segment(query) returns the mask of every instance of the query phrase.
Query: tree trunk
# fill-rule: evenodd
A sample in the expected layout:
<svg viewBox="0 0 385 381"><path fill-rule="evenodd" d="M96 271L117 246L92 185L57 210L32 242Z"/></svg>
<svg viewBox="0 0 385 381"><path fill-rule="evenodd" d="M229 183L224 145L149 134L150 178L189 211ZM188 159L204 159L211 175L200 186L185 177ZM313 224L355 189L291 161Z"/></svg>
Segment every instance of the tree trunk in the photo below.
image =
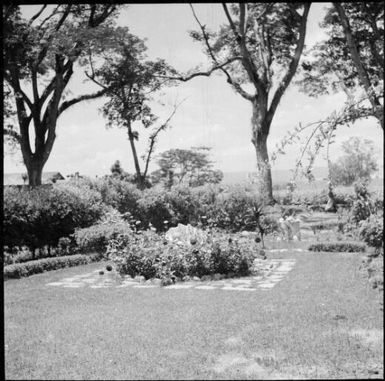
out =
<svg viewBox="0 0 385 381"><path fill-rule="evenodd" d="M253 143L255 147L257 160L257 172L258 182L257 180L259 194L264 201L269 204L275 204L276 202L273 197L272 188L272 180L271 171L269 163L269 158L267 148L267 135L265 136L258 135Z"/></svg>
<svg viewBox="0 0 385 381"><path fill-rule="evenodd" d="M252 133L252 142L256 150L257 166L257 185L259 194L265 203L270 204L275 204L276 202L273 196L272 189L272 179L267 146L267 140L270 128L270 124L267 120L267 99L260 99L253 102Z"/></svg>
<svg viewBox="0 0 385 381"><path fill-rule="evenodd" d="M35 158L31 158L29 159L24 159L25 164L27 168L28 173L29 185L32 186L38 186L42 184L42 174L43 168L45 163L44 163L43 159Z"/></svg>
<svg viewBox="0 0 385 381"><path fill-rule="evenodd" d="M140 167L139 161L136 149L133 132L132 131L131 124L129 121L128 128L128 137L130 142L132 154L133 156L136 175L137 185L138 188L142 190L145 188L145 181L144 177L141 172Z"/></svg>

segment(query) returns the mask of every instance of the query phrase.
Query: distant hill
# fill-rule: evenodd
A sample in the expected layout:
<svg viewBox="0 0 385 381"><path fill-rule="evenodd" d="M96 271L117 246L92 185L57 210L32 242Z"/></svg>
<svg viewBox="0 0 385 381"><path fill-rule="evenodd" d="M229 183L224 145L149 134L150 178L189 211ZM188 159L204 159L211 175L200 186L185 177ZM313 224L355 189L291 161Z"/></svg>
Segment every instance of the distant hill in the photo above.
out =
<svg viewBox="0 0 385 381"><path fill-rule="evenodd" d="M297 177L297 189L319 189L327 190L327 179L328 171L326 167L318 167L312 170L316 180L310 183L305 177ZM248 174L252 172L242 171L237 172L224 172L224 176L222 182L225 185L232 185L249 183L248 178ZM292 172L289 170L272 170L273 189L284 189L286 185L292 176ZM379 170L370 183L369 190L374 191L383 190L383 176L384 174L383 169Z"/></svg>
<svg viewBox="0 0 385 381"><path fill-rule="evenodd" d="M242 171L237 172L223 172L224 176L222 182L224 184L240 184L248 182L248 174L252 172ZM287 183L292 177L292 170L272 170L272 179L274 184L278 184ZM326 167L317 167L313 169L313 174L317 180L322 180L327 177L328 171Z"/></svg>

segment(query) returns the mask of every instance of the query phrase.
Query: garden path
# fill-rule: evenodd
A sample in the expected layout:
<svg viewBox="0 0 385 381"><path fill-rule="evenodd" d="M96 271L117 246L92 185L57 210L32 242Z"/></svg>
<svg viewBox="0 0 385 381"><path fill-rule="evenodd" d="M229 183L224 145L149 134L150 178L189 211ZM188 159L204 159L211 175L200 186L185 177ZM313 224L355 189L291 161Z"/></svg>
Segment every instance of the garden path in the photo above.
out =
<svg viewBox="0 0 385 381"><path fill-rule="evenodd" d="M218 280L178 282L176 284L164 287L164 290L190 289L203 290L212 290L219 289L227 291L256 291L257 289L268 290L272 288L286 276L295 265L295 259L268 259L264 265L270 269L264 275L260 275L238 278ZM73 288L87 287L96 289L103 288L123 288L128 287L146 289L160 287L150 282L142 283L128 276L122 277L114 271L99 274L100 269L95 271L76 275L65 278L59 281L47 283L46 286Z"/></svg>

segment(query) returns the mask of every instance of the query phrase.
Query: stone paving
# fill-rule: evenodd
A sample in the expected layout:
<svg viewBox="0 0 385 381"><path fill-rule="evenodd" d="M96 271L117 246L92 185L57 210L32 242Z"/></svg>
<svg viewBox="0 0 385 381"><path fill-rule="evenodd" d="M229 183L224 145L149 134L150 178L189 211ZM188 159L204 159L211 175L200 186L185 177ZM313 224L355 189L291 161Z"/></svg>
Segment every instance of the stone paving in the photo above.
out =
<svg viewBox="0 0 385 381"><path fill-rule="evenodd" d="M258 275L247 277L218 280L196 281L178 282L172 285L161 288L167 290L189 289L204 290L213 290L217 289L228 291L245 291L247 292L259 290L267 290L271 289L286 276L295 265L295 259L271 259L264 261L269 269L264 275ZM122 277L114 271L104 271L103 275L99 274L99 269L95 271L66 278L56 282L46 283L47 286L70 288L80 288L87 287L95 289L106 288L139 288L143 289L154 288L159 288L159 284L152 284L152 281L141 282L128 276Z"/></svg>

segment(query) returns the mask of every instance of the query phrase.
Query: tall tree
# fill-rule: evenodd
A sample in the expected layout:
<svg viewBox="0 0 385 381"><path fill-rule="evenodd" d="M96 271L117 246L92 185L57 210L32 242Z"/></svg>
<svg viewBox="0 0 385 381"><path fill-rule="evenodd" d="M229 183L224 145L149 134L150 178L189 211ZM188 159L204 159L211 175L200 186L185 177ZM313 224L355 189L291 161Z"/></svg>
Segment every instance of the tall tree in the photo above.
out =
<svg viewBox="0 0 385 381"><path fill-rule="evenodd" d="M194 39L203 43L206 53L213 65L207 72L193 73L179 79L188 80L199 75L209 76L212 72L220 70L226 77L227 81L238 94L251 103L252 109L251 123L252 131L252 136L251 140L255 148L257 161L258 185L261 196L269 203L275 203L272 191L272 182L267 143L273 119L283 95L294 77L304 46L307 19L311 3L246 3L234 4L229 7L223 2L223 10L228 21L227 25L223 25L217 33L210 31L205 26L201 24L193 8L193 14L200 27L200 31L190 33Z"/></svg>
<svg viewBox="0 0 385 381"><path fill-rule="evenodd" d="M219 183L223 177L223 173L219 170L212 170L213 162L208 158L210 147L193 147L189 150L183 149L173 149L166 151L159 155L158 164L160 168L152 173L152 181L156 183L163 181L169 189L172 185L185 184L191 187L199 186L210 183Z"/></svg>
<svg viewBox="0 0 385 381"><path fill-rule="evenodd" d="M335 3L329 8L321 25L327 35L327 39L318 43L306 53L306 58L302 65L302 78L299 83L304 91L312 96L316 96L343 90L351 99L362 89L370 105L371 115L377 119L383 129L383 87L384 65L384 2L352 2L348 3ZM360 108L363 117L368 117L368 106L362 102ZM360 118L360 112L355 117Z"/></svg>
<svg viewBox="0 0 385 381"><path fill-rule="evenodd" d="M175 113L178 105L174 105L174 110L165 122L155 127L158 119L152 111L151 104L156 93L172 81L164 78L175 72L164 60L160 59L154 61L146 60L146 48L144 41L127 33L122 35L118 44L110 49L105 49L103 53L104 59L103 64L97 67L90 55L91 72L86 75L104 90L107 101L100 110L107 119L107 127L117 126L126 129L134 163L137 184L140 189L145 187L148 170L158 135L169 126L169 122ZM144 165L142 170L135 142L139 139L139 131L133 126L137 121L146 129L153 128L149 138L147 154L143 155Z"/></svg>
<svg viewBox="0 0 385 381"><path fill-rule="evenodd" d="M326 33L327 38L319 42L303 54L304 58L299 73L301 78L297 82L300 86L300 90L313 97L338 92L346 92L347 100L339 110L335 110L321 120L303 126L300 124L287 134L277 146L277 151L270 156L273 161L279 153L283 153L286 146L300 140L303 132L311 130L299 150L299 155L294 172L294 179L300 167L307 178L312 179L312 167L315 159L322 148L326 146L326 153L329 169L329 179L333 184L332 173L333 169L329 157L329 145L333 143L338 127L344 125L352 125L355 121L373 117L379 121L379 125L383 127L383 97L384 45L384 2L352 2L348 3L335 3L327 10L324 19L320 25ZM307 166L303 166L303 159L306 152L309 159Z"/></svg>
<svg viewBox="0 0 385 381"><path fill-rule="evenodd" d="M111 4L82 4L76 5L70 3L54 6L42 5L38 12L28 20L22 18L19 5L3 6L3 31L4 43L3 48L4 78L7 84L12 90L8 100L11 106L6 108L10 110L14 106L17 117L18 128L14 125L4 124L4 133L16 140L20 146L24 163L28 172L29 184L33 186L40 185L43 168L49 157L55 141L57 121L60 115L71 106L85 100L93 99L102 96L105 90L78 96L71 99L66 99L66 92L70 80L73 76L76 64L85 65L84 57L90 50L101 46L101 39L105 42L114 34L114 25L105 21L113 21L118 6ZM30 144L34 138L34 150Z"/></svg>

